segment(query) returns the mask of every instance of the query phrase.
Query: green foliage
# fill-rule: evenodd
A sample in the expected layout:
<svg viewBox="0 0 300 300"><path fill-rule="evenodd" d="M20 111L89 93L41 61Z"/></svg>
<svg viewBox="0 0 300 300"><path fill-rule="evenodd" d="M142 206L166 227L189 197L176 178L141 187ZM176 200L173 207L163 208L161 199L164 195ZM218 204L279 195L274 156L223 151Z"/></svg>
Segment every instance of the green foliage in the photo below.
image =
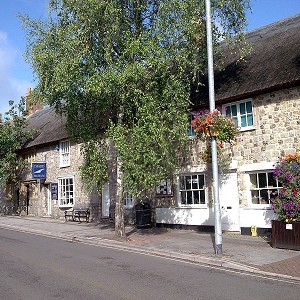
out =
<svg viewBox="0 0 300 300"><path fill-rule="evenodd" d="M48 21L43 22L33 21L26 17L22 17L29 36L27 51L27 58L31 63L39 81L31 96L56 107L56 109L67 116L69 132L74 139L85 142L91 141L99 141L101 135L107 132L109 138L113 140L121 159L125 182L131 190L137 194L155 184L158 179L174 172L177 166L177 158L185 143L187 113L190 105L189 95L191 82L197 82L200 73L206 72L205 0L112 0L108 1L90 0L50 0L49 5L50 9ZM245 7L248 1L241 0L213 1L215 44L219 43L225 37L238 34L244 24ZM93 182L98 184L97 178L101 179L105 178L97 165L96 155L100 156L97 143L93 142L85 148L85 157L88 161L85 166L84 176L88 176L89 172L94 174ZM220 30L220 21L224 28Z"/></svg>
<svg viewBox="0 0 300 300"><path fill-rule="evenodd" d="M33 133L30 131L26 130L27 122L25 116L25 100L21 99L20 103L15 105L13 101L9 102L10 107L9 111L5 115L4 120L0 120L0 184L5 185L8 183L15 183L18 179L20 173L27 164L18 156L18 152L29 138L31 138Z"/></svg>
<svg viewBox="0 0 300 300"><path fill-rule="evenodd" d="M179 159L185 148L187 139L186 130L186 99L188 99L188 91L185 90L185 86L173 78L159 78L159 86L154 84L154 80L150 81L152 93L141 98L145 101L140 101L140 105L135 109L135 120L125 125L120 122L116 124L111 123L108 134L115 144L118 151L118 155L122 162L122 166L124 173L124 179L127 189L134 195L139 196L141 193L153 188L160 178L165 178L174 173L178 166ZM157 95L153 92L157 90ZM165 98L165 102L160 100Z"/></svg>
<svg viewBox="0 0 300 300"><path fill-rule="evenodd" d="M81 176L85 187L88 192L92 192L92 191L96 186L100 192L101 191L104 183L108 181L107 162L107 157L108 149L107 144L105 139L102 139L98 141L91 140L83 144L82 147L81 152L84 158L84 162L80 169Z"/></svg>

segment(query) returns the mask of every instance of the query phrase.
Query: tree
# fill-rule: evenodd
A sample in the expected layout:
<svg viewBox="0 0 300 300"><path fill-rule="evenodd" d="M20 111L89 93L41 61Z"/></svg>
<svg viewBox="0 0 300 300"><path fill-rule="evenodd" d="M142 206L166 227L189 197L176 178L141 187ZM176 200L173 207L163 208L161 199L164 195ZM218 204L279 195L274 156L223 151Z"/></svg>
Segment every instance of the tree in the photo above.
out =
<svg viewBox="0 0 300 300"><path fill-rule="evenodd" d="M22 98L20 102L16 105L13 101L9 101L10 108L3 120L0 120L0 185L3 187L9 184L13 185L17 183L20 178L19 177L22 171L26 165L26 162L19 157L18 153L19 151L27 140L32 137L33 132L26 130L27 124L25 110L25 100Z"/></svg>
<svg viewBox="0 0 300 300"><path fill-rule="evenodd" d="M152 189L160 178L164 178L178 169L180 155L187 145L186 129L190 100L191 82L200 85L199 78L206 68L205 2L197 0L113 0L106 1L92 0L50 0L49 5L49 18L45 21L34 21L27 17L23 17L29 38L27 56L38 78L38 84L32 93L34 98L56 107L57 111L67 115L67 126L72 137L77 140L89 143L89 147L85 147L85 158L91 158L89 151L104 153L94 148L100 146L103 139L110 140L105 146L110 156L110 167L92 167L98 160L88 159L82 168L83 172L90 172L94 182L101 187L106 171L110 171L110 178L118 186L116 198L116 233L120 236L125 236L122 213L122 190L124 186L131 193L140 198ZM248 0L230 0L226 1L213 1L215 43L219 44L221 40L240 34L245 22L245 10L248 4Z"/></svg>

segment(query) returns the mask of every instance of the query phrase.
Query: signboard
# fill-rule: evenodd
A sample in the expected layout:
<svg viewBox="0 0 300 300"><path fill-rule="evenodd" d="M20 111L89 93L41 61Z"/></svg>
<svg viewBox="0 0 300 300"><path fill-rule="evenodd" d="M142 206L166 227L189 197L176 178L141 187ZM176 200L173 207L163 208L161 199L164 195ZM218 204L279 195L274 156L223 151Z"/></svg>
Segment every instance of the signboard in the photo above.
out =
<svg viewBox="0 0 300 300"><path fill-rule="evenodd" d="M51 199L54 200L58 200L58 183L51 183Z"/></svg>
<svg viewBox="0 0 300 300"><path fill-rule="evenodd" d="M32 163L32 178L35 179L46 179L46 163Z"/></svg>

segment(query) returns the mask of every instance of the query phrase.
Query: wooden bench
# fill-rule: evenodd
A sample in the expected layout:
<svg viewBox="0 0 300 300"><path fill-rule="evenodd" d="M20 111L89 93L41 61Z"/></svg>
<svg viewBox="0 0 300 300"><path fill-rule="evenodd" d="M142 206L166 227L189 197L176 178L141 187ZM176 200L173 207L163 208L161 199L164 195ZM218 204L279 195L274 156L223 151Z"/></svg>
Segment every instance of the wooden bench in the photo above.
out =
<svg viewBox="0 0 300 300"><path fill-rule="evenodd" d="M90 211L89 208L72 208L74 209L65 211L65 221L68 221L70 218L72 221L76 221L81 222L81 218L82 218L87 222L89 222Z"/></svg>

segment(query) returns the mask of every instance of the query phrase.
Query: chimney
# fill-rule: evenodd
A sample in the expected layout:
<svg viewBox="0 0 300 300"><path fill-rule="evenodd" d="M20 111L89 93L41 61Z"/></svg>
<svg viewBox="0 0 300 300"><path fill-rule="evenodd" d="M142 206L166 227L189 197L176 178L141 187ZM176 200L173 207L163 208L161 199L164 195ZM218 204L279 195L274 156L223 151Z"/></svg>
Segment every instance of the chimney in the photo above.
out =
<svg viewBox="0 0 300 300"><path fill-rule="evenodd" d="M26 102L26 111L28 115L30 115L39 110L43 109L43 105L40 103L34 103L31 99L31 88L29 88L27 89Z"/></svg>

